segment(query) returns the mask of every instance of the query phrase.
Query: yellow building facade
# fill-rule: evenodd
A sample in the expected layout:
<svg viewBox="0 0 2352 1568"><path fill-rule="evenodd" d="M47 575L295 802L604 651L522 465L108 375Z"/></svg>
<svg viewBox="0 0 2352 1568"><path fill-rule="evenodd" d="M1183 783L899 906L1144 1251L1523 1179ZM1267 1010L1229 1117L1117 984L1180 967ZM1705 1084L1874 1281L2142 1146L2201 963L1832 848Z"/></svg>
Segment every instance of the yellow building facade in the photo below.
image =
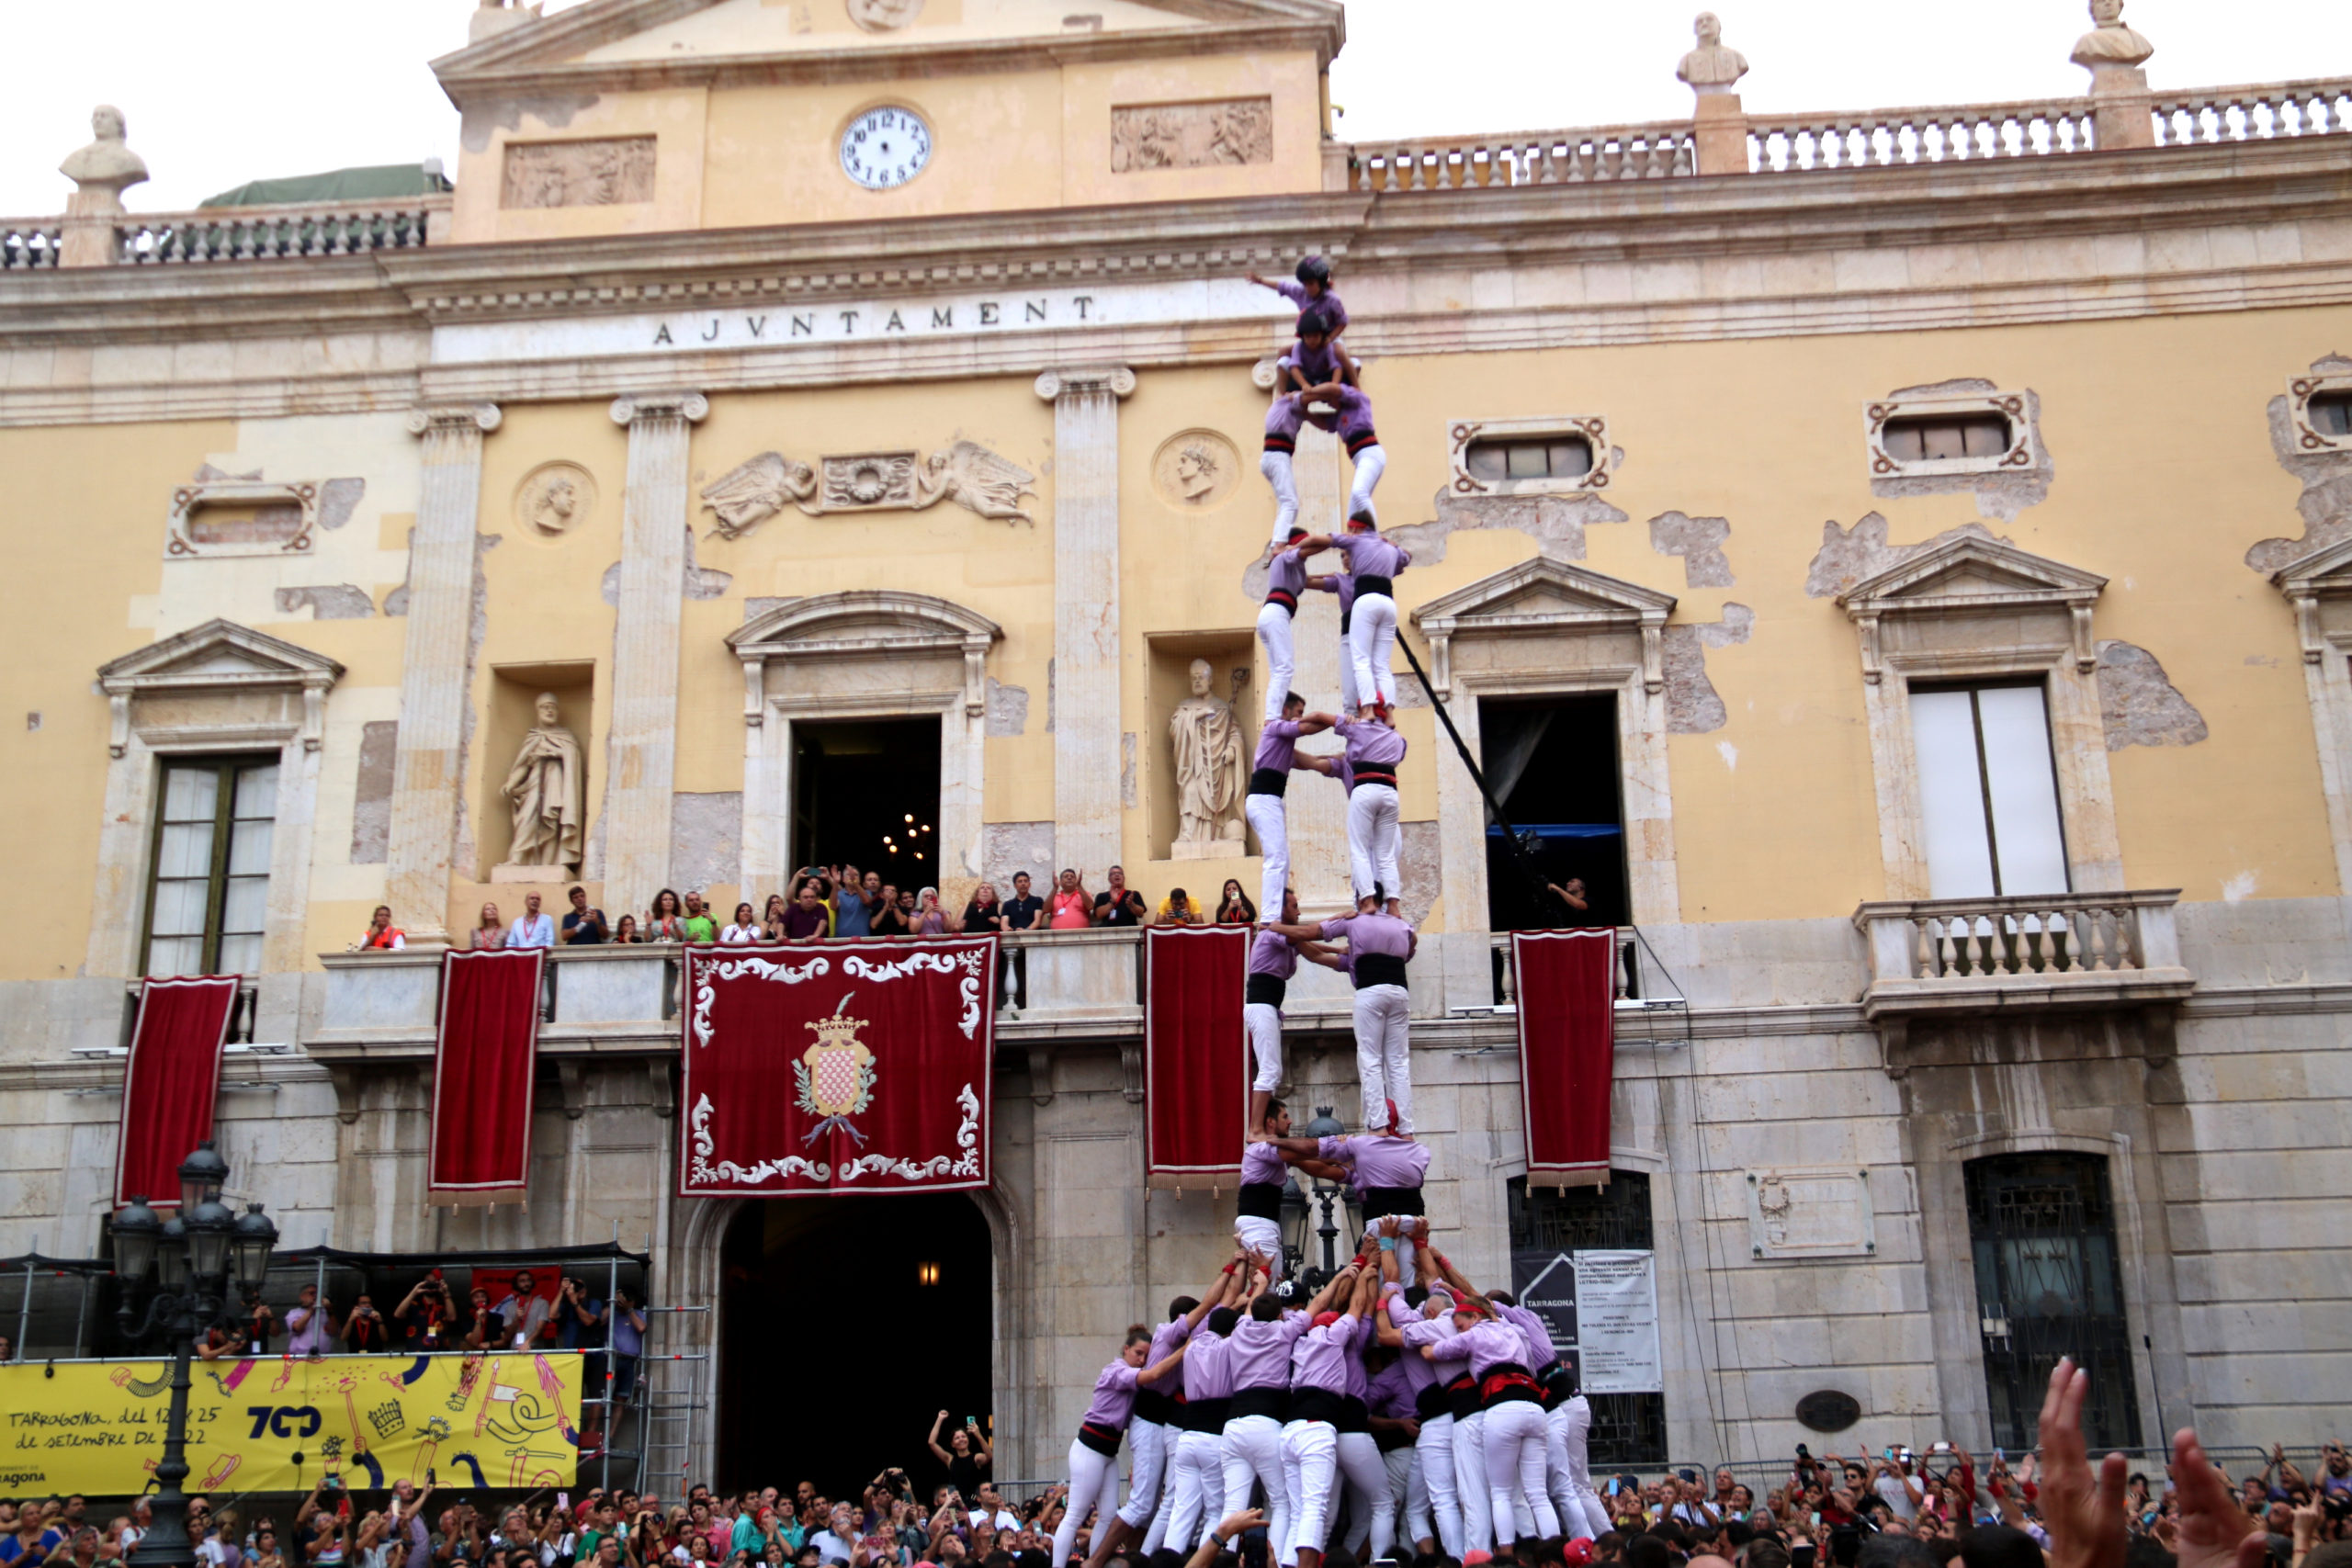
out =
<svg viewBox="0 0 2352 1568"><path fill-rule="evenodd" d="M2106 1441L2151 1443L2192 1416L2216 1443L2316 1439L2352 1383L2327 1308L2352 1282L2324 1228L2346 1197L2352 712L2341 615L2352 552L2352 218L2343 80L2167 95L2110 62L2081 100L1770 120L1704 80L1694 116L1654 124L1371 146L1333 138L1324 77L1345 28L1327 0L594 0L545 18L489 4L438 73L465 124L454 193L362 208L72 216L0 226L0 472L8 478L17 707L0 768L9 861L38 903L2 958L0 1247L82 1257L100 1245L127 988L191 956L254 976L252 1093L223 1098L230 1157L292 1239L398 1251L641 1243L709 1366L678 1441L695 1472L779 1480L728 1413L727 1258L786 1257L815 1221L678 1198L662 956L562 954L528 1209L442 1213L422 1201L435 944L578 882L616 919L668 886L756 905L837 850L827 815L909 802L891 874L957 908L978 882L1120 865L1147 897L1259 885L1255 845L1182 843L1169 720L1199 659L1253 739L1264 697L1261 421L1295 310L1246 277L1330 257L1388 457L1380 517L1414 554L1397 593L1408 647L1401 815L1432 1207L1481 1280L1601 1211L1526 1190L1501 931L1536 923L1429 696L1433 689L1555 871L1583 874L1628 940L1606 1242L1656 1250L1660 1378L1611 1414L1626 1459L1766 1460L1805 1437L1799 1395L1850 1393L1863 1441L2017 1441L2019 1394L2061 1344L2101 1356ZM1009 1477L1050 1468L1115 1331L1216 1264L1232 1198L1144 1190L1133 937L1028 938L1029 1004L999 1021L997 1190L963 1207L985 1232L988 1397ZM579 862L514 868L505 777L548 693L586 760ZM1345 994L1305 986L1292 1013L1294 1102L1352 1100ZM1293 880L1311 910L1346 901L1339 792L1292 789ZM201 772L230 852L192 873L162 849ZM1309 601L1296 685L1316 708L1338 705L1337 614ZM1339 525L1348 459L1311 431L1296 462L1309 525ZM2071 1259L2043 1340L1993 1251ZM351 953L379 902L408 934L402 953ZM2007 1232L2028 1192L2064 1194L2057 1230Z"/></svg>

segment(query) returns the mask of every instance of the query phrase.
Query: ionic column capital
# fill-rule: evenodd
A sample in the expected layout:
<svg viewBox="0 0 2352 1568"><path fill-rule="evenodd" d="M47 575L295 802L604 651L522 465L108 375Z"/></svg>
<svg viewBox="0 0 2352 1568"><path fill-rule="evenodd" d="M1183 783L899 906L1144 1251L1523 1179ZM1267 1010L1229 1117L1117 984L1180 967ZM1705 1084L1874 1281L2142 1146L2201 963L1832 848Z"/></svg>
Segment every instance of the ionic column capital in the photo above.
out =
<svg viewBox="0 0 2352 1568"><path fill-rule="evenodd" d="M413 435L423 436L435 432L464 431L468 426L485 434L495 431L503 422L503 412L496 404L485 402L468 405L423 406L411 411L407 416L407 427Z"/></svg>
<svg viewBox="0 0 2352 1568"><path fill-rule="evenodd" d="M629 393L616 399L610 408L610 416L616 423L628 427L641 420L676 419L688 423L698 423L707 415L710 407L705 395L693 389L661 392Z"/></svg>
<svg viewBox="0 0 2352 1568"><path fill-rule="evenodd" d="M1104 395L1123 399L1134 392L1137 381L1132 368L1123 366L1050 368L1037 376L1034 389L1038 397L1051 402L1067 396Z"/></svg>

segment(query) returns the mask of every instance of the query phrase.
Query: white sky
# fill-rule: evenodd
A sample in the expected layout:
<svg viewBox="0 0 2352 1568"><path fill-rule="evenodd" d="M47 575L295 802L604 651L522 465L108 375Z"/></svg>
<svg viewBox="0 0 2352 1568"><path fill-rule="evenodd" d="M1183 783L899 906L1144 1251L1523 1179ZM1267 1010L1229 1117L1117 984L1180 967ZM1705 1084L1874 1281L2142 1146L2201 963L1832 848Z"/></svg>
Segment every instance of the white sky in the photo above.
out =
<svg viewBox="0 0 2352 1568"><path fill-rule="evenodd" d="M133 210L176 210L246 180L440 156L454 172L458 120L424 63L463 43L470 0L9 0L0 19L6 57L17 61L0 129L0 212L23 218L62 212L70 184L53 171L63 156L87 141L88 110L101 101L119 105L153 179L127 194ZM1348 0L1351 41L1333 70L1342 139L1551 129L1680 117L1691 101L1672 70L1690 42L1690 0ZM1714 0L1729 42L1751 61L1742 94L1752 110L1851 109L2064 96L2081 92L2085 77L2064 56L2088 22L2084 6L2065 0L1975 0L1937 6L1895 0ZM2156 45L2150 78L2157 87L2224 85L2352 74L2352 5L2346 0L2132 0L2127 18Z"/></svg>

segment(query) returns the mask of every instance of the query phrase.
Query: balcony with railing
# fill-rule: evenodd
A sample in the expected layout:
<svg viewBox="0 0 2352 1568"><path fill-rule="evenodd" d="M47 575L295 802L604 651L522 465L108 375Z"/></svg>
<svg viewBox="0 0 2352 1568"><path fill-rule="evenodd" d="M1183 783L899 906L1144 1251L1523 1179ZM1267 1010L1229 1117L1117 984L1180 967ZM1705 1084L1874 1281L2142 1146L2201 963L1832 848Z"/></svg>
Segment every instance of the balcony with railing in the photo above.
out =
<svg viewBox="0 0 2352 1568"><path fill-rule="evenodd" d="M2179 889L1864 903L1853 918L1867 942L1871 975L1861 1002L1869 1020L2010 1010L2130 1007L2178 1002L2194 989L2193 976L2182 964L2175 917Z"/></svg>

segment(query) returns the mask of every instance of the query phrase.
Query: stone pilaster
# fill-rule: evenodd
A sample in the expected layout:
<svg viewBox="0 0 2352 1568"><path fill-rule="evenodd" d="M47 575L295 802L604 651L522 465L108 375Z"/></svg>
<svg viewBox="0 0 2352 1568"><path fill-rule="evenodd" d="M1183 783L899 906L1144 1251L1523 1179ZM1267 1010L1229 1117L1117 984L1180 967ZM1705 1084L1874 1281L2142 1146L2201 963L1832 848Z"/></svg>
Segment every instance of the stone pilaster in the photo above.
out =
<svg viewBox="0 0 2352 1568"><path fill-rule="evenodd" d="M1036 378L1035 392L1055 404L1055 611L1054 683L1056 864L1080 868L1095 884L1122 853L1120 781L1121 680L1118 400L1135 390L1136 376L1125 366L1049 370Z"/></svg>
<svg viewBox="0 0 2352 1568"><path fill-rule="evenodd" d="M707 400L697 391L627 395L614 401L610 415L630 431L613 673L613 702L604 823L605 902L616 908L646 904L668 883L675 764L675 728L688 518L690 427L708 413Z"/></svg>
<svg viewBox="0 0 2352 1568"><path fill-rule="evenodd" d="M409 415L409 429L423 439L421 494L411 545L401 710L388 837L388 899L412 943L446 942L452 858L458 835L464 769L464 743L483 436L498 428L503 415L495 404L419 408Z"/></svg>

